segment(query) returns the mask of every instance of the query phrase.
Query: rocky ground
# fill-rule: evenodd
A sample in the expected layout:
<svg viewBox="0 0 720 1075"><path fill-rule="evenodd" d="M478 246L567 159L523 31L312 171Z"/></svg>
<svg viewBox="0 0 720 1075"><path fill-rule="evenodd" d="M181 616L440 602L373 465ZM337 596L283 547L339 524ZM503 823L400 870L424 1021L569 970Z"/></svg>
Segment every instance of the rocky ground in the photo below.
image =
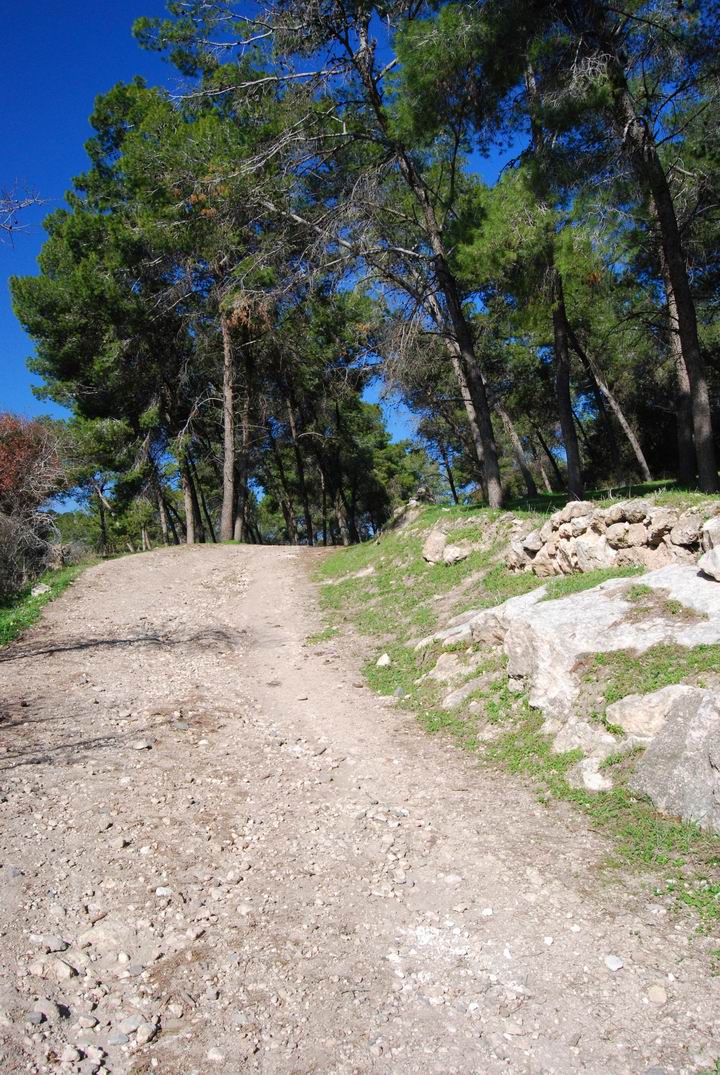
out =
<svg viewBox="0 0 720 1075"><path fill-rule="evenodd" d="M95 566L46 612L40 627L0 654L2 969L0 973L0 1072L312 1073L415 1073L667 1075L711 1069L720 1050L720 978L711 977L709 943L649 891L647 880L609 876L598 869L609 846L566 808L539 806L530 790L419 731L411 718L365 689L345 643L305 644L320 625L309 575L313 551L225 546L164 550Z"/></svg>

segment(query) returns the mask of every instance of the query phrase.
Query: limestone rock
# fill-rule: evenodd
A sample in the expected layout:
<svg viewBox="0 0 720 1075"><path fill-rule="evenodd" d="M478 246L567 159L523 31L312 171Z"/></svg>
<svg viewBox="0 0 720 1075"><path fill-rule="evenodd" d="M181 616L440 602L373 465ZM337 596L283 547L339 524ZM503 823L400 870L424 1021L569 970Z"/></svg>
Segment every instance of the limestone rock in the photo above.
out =
<svg viewBox="0 0 720 1075"><path fill-rule="evenodd" d="M609 544L605 536L590 530L575 541L575 552L578 569L583 573L601 568L606 568L612 566L616 559L616 552Z"/></svg>
<svg viewBox="0 0 720 1075"><path fill-rule="evenodd" d="M652 511L648 525L648 540L651 545L657 545L665 536L670 533L677 523L680 515L676 509L667 507L660 507Z"/></svg>
<svg viewBox="0 0 720 1075"><path fill-rule="evenodd" d="M543 545L544 541L539 530L532 530L522 541L522 545L525 551L532 554L539 552ZM720 520L717 521L720 525Z"/></svg>
<svg viewBox="0 0 720 1075"><path fill-rule="evenodd" d="M632 500L613 505L605 512L606 523L613 524L619 522L627 522L631 524L642 523L652 513L652 506L648 501L642 500Z"/></svg>
<svg viewBox="0 0 720 1075"><path fill-rule="evenodd" d="M451 565L466 560L471 551L471 546L467 544L447 544L443 550L442 559L445 564Z"/></svg>
<svg viewBox="0 0 720 1075"><path fill-rule="evenodd" d="M698 562L698 568L706 575L717 581L720 581L720 546L716 546L705 552Z"/></svg>
<svg viewBox="0 0 720 1075"><path fill-rule="evenodd" d="M665 544L661 544L656 549L646 545L627 548L618 550L615 563L619 567L643 567L649 570L659 569L670 563L673 558L671 553Z"/></svg>
<svg viewBox="0 0 720 1075"><path fill-rule="evenodd" d="M559 523L569 522L578 517L590 514L594 506L592 502L586 501L569 501L559 513Z"/></svg>
<svg viewBox="0 0 720 1075"><path fill-rule="evenodd" d="M666 712L664 722L638 762L630 784L631 790L648 795L659 809L666 813L694 821L704 829L720 832L720 699L713 692L700 688L689 687L676 697Z"/></svg>
<svg viewBox="0 0 720 1075"><path fill-rule="evenodd" d="M669 686L645 695L632 694L607 707L606 716L609 723L621 727L626 735L638 742L650 741L663 727L668 714L680 699L694 692L695 688L679 684Z"/></svg>
<svg viewBox="0 0 720 1075"><path fill-rule="evenodd" d="M720 546L720 517L714 517L706 521L703 526L701 539L702 543L702 548L707 552L719 546Z"/></svg>
<svg viewBox="0 0 720 1075"><path fill-rule="evenodd" d="M446 533L437 528L431 531L428 535L423 546L422 553L423 558L428 562L432 564L437 564L443 561L443 554L448 541Z"/></svg>
<svg viewBox="0 0 720 1075"><path fill-rule="evenodd" d="M699 512L694 510L690 510L683 513L673 527L670 533L670 540L674 545L683 546L690 546L696 544L701 538L703 527L703 519Z"/></svg>

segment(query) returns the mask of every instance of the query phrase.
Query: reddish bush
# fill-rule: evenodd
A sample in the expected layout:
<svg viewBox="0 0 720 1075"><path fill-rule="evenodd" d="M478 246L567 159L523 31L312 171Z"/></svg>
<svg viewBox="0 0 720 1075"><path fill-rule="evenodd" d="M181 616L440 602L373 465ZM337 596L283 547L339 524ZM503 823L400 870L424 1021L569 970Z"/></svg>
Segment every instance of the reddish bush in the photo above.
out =
<svg viewBox="0 0 720 1075"><path fill-rule="evenodd" d="M41 510L49 497L60 488L63 471L59 437L51 425L40 420L31 420L6 413L0 415L0 600L5 600L16 590L44 568L50 548L51 528L49 516Z"/></svg>
<svg viewBox="0 0 720 1075"><path fill-rule="evenodd" d="M62 474L62 467L57 436L50 426L37 419L33 420L10 414L0 414L0 511L9 514L25 513L39 507L58 487Z"/></svg>

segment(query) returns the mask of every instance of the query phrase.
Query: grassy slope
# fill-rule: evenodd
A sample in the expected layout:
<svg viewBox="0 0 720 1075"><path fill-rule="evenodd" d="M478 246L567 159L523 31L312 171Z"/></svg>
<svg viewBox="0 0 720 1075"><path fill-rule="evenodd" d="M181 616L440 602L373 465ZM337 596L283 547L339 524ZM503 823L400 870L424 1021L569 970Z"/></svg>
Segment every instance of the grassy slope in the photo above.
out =
<svg viewBox="0 0 720 1075"><path fill-rule="evenodd" d="M16 639L36 622L44 605L59 596L78 576L87 564L70 566L54 571L49 571L18 594L8 604L0 606L0 646L6 645ZM49 591L34 597L31 592L33 588L42 583L50 587Z"/></svg>
<svg viewBox="0 0 720 1075"><path fill-rule="evenodd" d="M694 826L661 816L650 803L634 796L627 787L630 762L617 756L606 763L616 779L613 791L593 794L570 785L566 775L581 757L578 751L555 755L540 730L541 716L529 707L526 696L509 692L502 652L457 646L457 660L468 665L466 680L482 677L482 682L458 709L446 710L439 705L448 688L425 676L441 652L436 646L416 653L409 642L428 635L454 615L471 608L490 607L542 584L532 574L510 574L501 562L512 520L519 517L529 529L543 519L535 512L517 509L511 514L463 508L444 510L435 506L424 509L416 523L369 543L336 552L323 561L319 574L329 629L349 623L367 637L371 655L365 670L371 686L384 695L396 694L399 705L415 710L422 726L430 732L449 734L462 749L476 752L482 763L501 767L530 780L541 802L558 799L573 803L597 827L613 837L613 862L650 869L659 890L672 892L698 912L707 928L720 914L720 840ZM667 646L665 652L653 651L639 659L625 653L599 659L598 668L590 664L584 677L595 684L602 697L597 719L603 720L604 705L630 690L649 691L670 682L697 681L697 671L720 665L720 647L703 647L701 651L679 651ZM484 546L457 565L429 565L422 559L421 548L428 530L441 518L452 526L451 540L481 540ZM550 582L548 598L561 597L611 577L637 574L629 570L605 571ZM385 651L391 658L390 667L376 668L377 657ZM683 500L673 496L680 505L701 500L696 495Z"/></svg>

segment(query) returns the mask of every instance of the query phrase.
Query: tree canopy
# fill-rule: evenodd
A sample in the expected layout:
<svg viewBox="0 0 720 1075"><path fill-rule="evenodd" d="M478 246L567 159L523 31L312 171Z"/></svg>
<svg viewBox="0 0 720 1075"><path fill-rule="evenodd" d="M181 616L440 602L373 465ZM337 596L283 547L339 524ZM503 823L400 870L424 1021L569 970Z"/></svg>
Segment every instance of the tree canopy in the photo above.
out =
<svg viewBox="0 0 720 1075"><path fill-rule="evenodd" d="M497 508L509 497L561 490L580 498L587 487L670 476L711 493L717 488L720 127L717 11L705 3L484 0L463 2L280 0L248 15L246 5L225 0L169 2L167 19L139 19L134 30L141 46L167 55L182 82L175 94L134 79L95 101L87 171L74 180L65 208L50 215L38 275L12 281L16 312L37 345L33 365L47 396L71 408L75 483L96 516L98 543L212 540L351 542L383 527L399 501L423 487L439 498L482 499ZM405 406L417 423L413 441L392 442L380 407L368 400L369 386Z"/></svg>

